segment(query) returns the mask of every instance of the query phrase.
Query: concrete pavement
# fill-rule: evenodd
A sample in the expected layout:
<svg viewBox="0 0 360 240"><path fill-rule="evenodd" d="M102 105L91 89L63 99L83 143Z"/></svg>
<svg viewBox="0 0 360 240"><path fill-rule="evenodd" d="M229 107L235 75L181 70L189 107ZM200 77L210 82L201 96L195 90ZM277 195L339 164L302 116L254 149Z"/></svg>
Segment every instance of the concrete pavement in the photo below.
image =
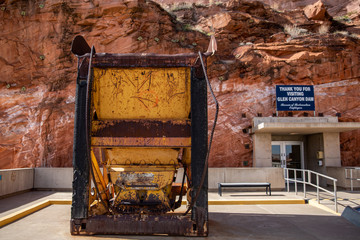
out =
<svg viewBox="0 0 360 240"><path fill-rule="evenodd" d="M318 240L319 239L330 240L334 239L350 240L359 239L360 229L343 218L306 204L300 205L241 205L209 206L209 225L210 233L208 239L296 239ZM77 239L81 240L98 239L157 239L161 238L166 239L189 239L191 238L177 237L141 236L71 236L69 232L70 205L53 205L6 226L0 229L0 239L8 240L37 239L57 240L62 239Z"/></svg>
<svg viewBox="0 0 360 240"><path fill-rule="evenodd" d="M360 239L360 229L343 218L328 211L306 204L254 204L256 205L209 205L209 225L210 233L208 239L315 239L352 239ZM71 236L69 232L70 205L52 205L10 224L0 228L0 239L77 239L81 240L94 239L158 239L163 237L155 236L94 236L90 237L78 236ZM0 217L10 214L32 204L41 202L47 199L71 199L71 192L33 191L0 200ZM284 192L273 192L271 196L266 196L264 192L224 192L222 197L218 196L216 192L209 192L209 201L222 201L226 204L227 201L254 200L283 200L302 199L304 195ZM345 192L343 196L348 196L356 199L360 194ZM166 239L191 239L182 237L166 237Z"/></svg>

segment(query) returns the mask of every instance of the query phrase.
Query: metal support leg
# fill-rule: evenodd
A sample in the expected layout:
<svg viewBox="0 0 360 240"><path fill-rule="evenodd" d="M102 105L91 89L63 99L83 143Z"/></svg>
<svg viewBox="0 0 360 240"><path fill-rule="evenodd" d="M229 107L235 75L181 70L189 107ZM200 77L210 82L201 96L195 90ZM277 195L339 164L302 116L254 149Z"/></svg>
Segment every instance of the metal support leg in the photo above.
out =
<svg viewBox="0 0 360 240"><path fill-rule="evenodd" d="M271 197L271 183L269 186L269 194Z"/></svg>

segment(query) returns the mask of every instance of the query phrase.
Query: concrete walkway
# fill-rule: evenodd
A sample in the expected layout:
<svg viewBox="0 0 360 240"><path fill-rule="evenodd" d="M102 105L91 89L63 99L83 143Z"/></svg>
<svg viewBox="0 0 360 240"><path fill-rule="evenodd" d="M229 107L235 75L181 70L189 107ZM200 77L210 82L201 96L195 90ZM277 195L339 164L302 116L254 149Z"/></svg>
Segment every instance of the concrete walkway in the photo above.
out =
<svg viewBox="0 0 360 240"><path fill-rule="evenodd" d="M305 239L309 240L316 239L343 239L360 239L360 229L345 219L328 211L306 204L258 204L250 205L209 205L209 225L210 233L208 239ZM93 239L166 239L191 239L193 238L148 236L95 236L91 237L77 236L71 236L69 232L70 205L52 205L8 225L0 229L0 239L27 239L78 239L82 240ZM0 218L33 204L49 199L71 199L71 192L32 191L0 200ZM275 191L270 197L263 192L224 192L222 198L215 192L209 192L209 201L221 201L225 204L227 201L242 200L265 200L282 200L303 199L301 192L297 196L293 193ZM360 197L359 193L342 192L339 196L358 200Z"/></svg>

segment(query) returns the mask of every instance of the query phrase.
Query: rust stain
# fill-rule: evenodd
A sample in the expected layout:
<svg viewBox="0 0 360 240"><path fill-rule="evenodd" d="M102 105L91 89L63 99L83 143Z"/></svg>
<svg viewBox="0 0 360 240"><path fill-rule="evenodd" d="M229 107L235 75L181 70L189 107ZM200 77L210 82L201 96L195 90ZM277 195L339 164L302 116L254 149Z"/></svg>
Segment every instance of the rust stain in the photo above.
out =
<svg viewBox="0 0 360 240"><path fill-rule="evenodd" d="M191 147L191 137L178 137L180 138L175 137L159 138L153 138L129 137L91 137L91 145L94 147L130 147L128 146L137 147L157 147L161 146L174 147Z"/></svg>

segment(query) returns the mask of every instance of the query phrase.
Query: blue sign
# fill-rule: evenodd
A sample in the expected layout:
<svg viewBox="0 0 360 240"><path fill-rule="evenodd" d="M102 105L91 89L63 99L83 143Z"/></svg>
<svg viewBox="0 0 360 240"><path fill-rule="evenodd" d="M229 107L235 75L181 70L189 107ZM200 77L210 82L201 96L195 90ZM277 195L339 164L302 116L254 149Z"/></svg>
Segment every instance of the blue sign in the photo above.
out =
<svg viewBox="0 0 360 240"><path fill-rule="evenodd" d="M314 90L313 85L276 85L276 107L277 111L315 111Z"/></svg>

